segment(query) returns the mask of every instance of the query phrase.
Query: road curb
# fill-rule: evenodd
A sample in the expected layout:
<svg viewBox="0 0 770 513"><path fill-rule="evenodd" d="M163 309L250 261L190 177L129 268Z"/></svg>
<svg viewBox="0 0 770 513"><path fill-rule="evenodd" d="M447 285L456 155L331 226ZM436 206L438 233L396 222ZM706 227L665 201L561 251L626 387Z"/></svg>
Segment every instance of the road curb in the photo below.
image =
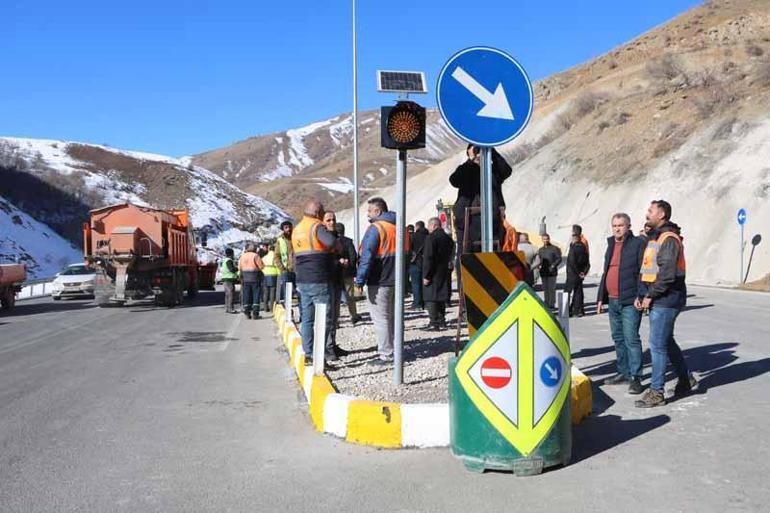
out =
<svg viewBox="0 0 770 513"><path fill-rule="evenodd" d="M301 337L293 322L288 322L282 305L274 305L274 316L282 342L288 351L290 364L297 375L299 383L307 399L310 418L316 431L334 435L352 443L384 448L414 448L445 447L450 445L449 408L447 403L417 404L403 404L388 402L371 401L338 393L326 375L314 376L311 367L305 367L305 354L302 348ZM571 413L573 425L579 423L591 410L591 382L580 370L572 366Z"/></svg>

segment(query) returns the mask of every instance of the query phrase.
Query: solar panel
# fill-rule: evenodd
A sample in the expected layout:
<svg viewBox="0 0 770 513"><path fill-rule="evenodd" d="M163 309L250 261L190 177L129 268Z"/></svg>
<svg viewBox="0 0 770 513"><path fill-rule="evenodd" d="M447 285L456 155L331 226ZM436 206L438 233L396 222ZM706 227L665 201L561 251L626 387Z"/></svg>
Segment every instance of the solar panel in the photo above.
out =
<svg viewBox="0 0 770 513"><path fill-rule="evenodd" d="M413 93L427 93L425 74L422 72L377 70L378 86L378 92L384 92Z"/></svg>

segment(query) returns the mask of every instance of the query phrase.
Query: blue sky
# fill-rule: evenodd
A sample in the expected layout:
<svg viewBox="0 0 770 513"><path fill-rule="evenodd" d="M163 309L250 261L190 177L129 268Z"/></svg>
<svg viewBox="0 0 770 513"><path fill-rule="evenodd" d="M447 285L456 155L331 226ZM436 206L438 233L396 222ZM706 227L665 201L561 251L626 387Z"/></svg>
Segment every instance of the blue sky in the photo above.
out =
<svg viewBox="0 0 770 513"><path fill-rule="evenodd" d="M247 137L308 124L352 109L350 0L216 1L133 0L128 2L96 1L38 1L4 0L0 5L3 34L0 38L0 135L76 140L180 156L222 146ZM646 0L642 2L552 0L548 1L478 0L471 3L433 0L358 0L360 109L371 109L390 102L392 97L376 93L376 69L410 69L426 71L431 94L418 100L435 107L435 79L446 59L459 49L480 44L499 47L515 56L535 80L595 57L701 2L693 0Z"/></svg>

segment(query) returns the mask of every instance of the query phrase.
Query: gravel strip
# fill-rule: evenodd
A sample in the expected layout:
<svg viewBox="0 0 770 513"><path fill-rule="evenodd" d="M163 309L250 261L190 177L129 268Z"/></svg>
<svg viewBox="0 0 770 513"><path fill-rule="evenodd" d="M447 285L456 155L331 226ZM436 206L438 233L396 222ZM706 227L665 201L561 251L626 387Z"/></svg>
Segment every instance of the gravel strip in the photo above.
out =
<svg viewBox="0 0 770 513"><path fill-rule="evenodd" d="M448 360L454 353L457 312L458 308L456 299L447 308L447 321L450 329L438 332L424 331L429 322L427 312L410 310L412 300L406 299L405 304L404 365L404 385L393 385L393 366L373 366L367 364L378 357L376 337L368 309L368 301L358 301L358 312L364 320L352 327L346 305L342 305L337 340L338 346L351 353L333 363L334 367L327 370L327 374L340 393L366 399L404 403L425 403L448 402Z"/></svg>

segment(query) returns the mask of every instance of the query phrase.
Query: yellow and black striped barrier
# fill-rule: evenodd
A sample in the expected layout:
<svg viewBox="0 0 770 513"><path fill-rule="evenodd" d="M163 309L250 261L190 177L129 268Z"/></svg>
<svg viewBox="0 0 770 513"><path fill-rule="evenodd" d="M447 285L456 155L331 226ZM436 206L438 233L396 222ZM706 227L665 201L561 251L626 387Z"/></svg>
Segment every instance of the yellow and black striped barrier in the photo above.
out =
<svg viewBox="0 0 770 513"><path fill-rule="evenodd" d="M513 252L492 252L490 253L471 253L461 255L461 277L464 296L466 317L470 338L478 330L506 299L513 290L518 282L525 278L526 268L519 255Z"/></svg>

